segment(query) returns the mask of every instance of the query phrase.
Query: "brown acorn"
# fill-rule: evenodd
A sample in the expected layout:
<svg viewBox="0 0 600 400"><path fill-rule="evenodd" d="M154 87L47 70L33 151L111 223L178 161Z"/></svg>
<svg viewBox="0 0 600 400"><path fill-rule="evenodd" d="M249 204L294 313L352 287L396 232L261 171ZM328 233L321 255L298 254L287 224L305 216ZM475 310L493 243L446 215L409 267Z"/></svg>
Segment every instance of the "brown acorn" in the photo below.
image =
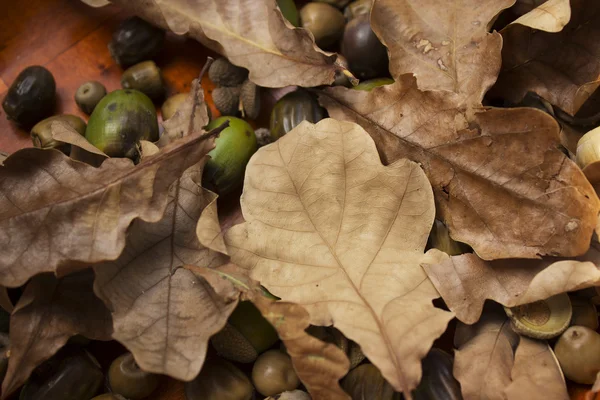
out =
<svg viewBox="0 0 600 400"><path fill-rule="evenodd" d="M231 87L241 85L246 79L248 75L248 71L244 68L238 67L230 63L225 57L215 60L210 67L208 73L210 79L215 85L225 87Z"/></svg>
<svg viewBox="0 0 600 400"><path fill-rule="evenodd" d="M222 115L231 116L237 115L239 108L240 91L240 87L218 87L213 90L212 95L214 103L216 107Z"/></svg>
<svg viewBox="0 0 600 400"><path fill-rule="evenodd" d="M240 92L240 101L245 117L252 119L256 119L260 112L260 94L259 87L249 80L246 80L241 87Z"/></svg>

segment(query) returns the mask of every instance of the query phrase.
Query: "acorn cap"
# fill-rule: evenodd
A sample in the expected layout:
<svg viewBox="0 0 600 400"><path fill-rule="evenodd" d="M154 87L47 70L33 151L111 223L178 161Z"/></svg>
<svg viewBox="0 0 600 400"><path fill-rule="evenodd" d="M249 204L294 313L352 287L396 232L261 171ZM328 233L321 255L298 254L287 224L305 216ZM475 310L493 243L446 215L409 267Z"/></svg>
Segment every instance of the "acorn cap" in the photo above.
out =
<svg viewBox="0 0 600 400"><path fill-rule="evenodd" d="M244 68L238 67L230 63L226 58L222 57L214 61L211 65L208 72L209 78L215 85L223 87L232 87L241 85L246 79L248 75L248 71Z"/></svg>
<svg viewBox="0 0 600 400"><path fill-rule="evenodd" d="M226 359L241 363L252 363L258 356L258 352L246 338L238 330L228 323L225 327L211 338L211 343L219 355Z"/></svg>
<svg viewBox="0 0 600 400"><path fill-rule="evenodd" d="M240 87L218 87L213 90L212 95L214 103L216 107L222 115L231 116L237 115L239 108L239 103Z"/></svg>
<svg viewBox="0 0 600 400"><path fill-rule="evenodd" d="M278 338L277 333L268 321L263 317L258 309L251 303L247 301L241 301L231 315L225 328L211 338L211 342L219 354L226 359L242 363L249 363L254 361L258 355L268 349L277 342Z"/></svg>
<svg viewBox="0 0 600 400"><path fill-rule="evenodd" d="M549 339L557 336L564 332L568 327L572 316L572 309L568 294L562 293L551 297L547 299L511 308L504 307L507 315L511 320L511 326L515 332L530 337L537 339Z"/></svg>
<svg viewBox="0 0 600 400"><path fill-rule="evenodd" d="M252 119L256 119L260 112L260 94L259 87L249 80L246 80L241 87L240 96L240 103L245 117Z"/></svg>

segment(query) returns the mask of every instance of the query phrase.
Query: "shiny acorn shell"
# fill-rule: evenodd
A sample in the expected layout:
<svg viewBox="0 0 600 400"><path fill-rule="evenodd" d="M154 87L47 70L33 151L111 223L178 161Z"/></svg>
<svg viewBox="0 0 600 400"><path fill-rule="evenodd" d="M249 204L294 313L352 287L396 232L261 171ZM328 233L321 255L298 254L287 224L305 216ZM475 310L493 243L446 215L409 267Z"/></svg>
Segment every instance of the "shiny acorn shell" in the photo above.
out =
<svg viewBox="0 0 600 400"><path fill-rule="evenodd" d="M252 373L252 380L258 392L265 396L272 396L279 393L296 389L299 385L300 381L293 367L291 359L289 355L279 350L269 350L258 357L253 366Z"/></svg>
<svg viewBox="0 0 600 400"><path fill-rule="evenodd" d="M147 140L153 142L158 140L158 123L155 108L151 100L145 95L139 91L127 89L128 90L117 90L110 93L101 100L90 117L86 131L86 140L111 157L127 157L134 158L137 154L137 145L140 140Z"/></svg>
<svg viewBox="0 0 600 400"><path fill-rule="evenodd" d="M126 353L116 358L112 363L108 372L108 381L112 392L119 394L130 400L140 400L146 398L154 392L160 383L160 376L155 374L149 373L142 370L135 361L131 353Z"/></svg>
<svg viewBox="0 0 600 400"><path fill-rule="evenodd" d="M195 379L189 382L185 383L185 395L186 400L249 400L253 398L254 389L250 381L242 371L232 364L225 360L218 358L213 358L207 360L199 374Z"/></svg>
<svg viewBox="0 0 600 400"><path fill-rule="evenodd" d="M277 101L271 113L270 122L270 129L273 140L276 140L290 131L303 121L306 120L312 123L316 123L327 116L327 112L318 102L314 95L304 89L299 89L287 94Z"/></svg>
<svg viewBox="0 0 600 400"><path fill-rule="evenodd" d="M86 350L78 350L64 349L37 368L31 376L21 391L19 400L86 400L95 396L103 384L104 376L98 362Z"/></svg>
<svg viewBox="0 0 600 400"><path fill-rule="evenodd" d="M245 301L241 301L231 315L225 328L216 334L210 339L213 346L221 356L229 360L244 363L250 363L257 359L259 354L267 350L277 342L278 336L275 330L269 322L265 319L257 308L251 302Z"/></svg>
<svg viewBox="0 0 600 400"><path fill-rule="evenodd" d="M30 128L38 122L51 115L54 109L56 100L56 84L53 75L45 68L41 66L30 66L21 71L9 88L2 104L4 111L9 119L26 128Z"/></svg>
<svg viewBox="0 0 600 400"><path fill-rule="evenodd" d="M554 347L554 352L562 370L566 378L578 383L585 384L593 384L600 369L600 334L584 326L572 326L565 331L557 341Z"/></svg>
<svg viewBox="0 0 600 400"><path fill-rule="evenodd" d="M342 39L341 46L341 54L345 57L348 62L349 68L355 77L362 80L384 77L389 75L388 66L389 61L386 47L381 43L373 31L372 31L368 14L364 14L356 17L349 21L346 25Z"/></svg>
<svg viewBox="0 0 600 400"><path fill-rule="evenodd" d="M163 30L152 25L138 17L131 17L122 22L113 34L112 39L108 46L110 52L117 63L123 67L127 67L138 63L145 60L149 60L155 57L161 49L164 42L165 34Z"/></svg>
<svg viewBox="0 0 600 400"><path fill-rule="evenodd" d="M51 132L51 127L52 123L59 121L67 123L80 134L84 137L86 128L86 124L80 117L69 114L64 114L47 118L37 123L31 130L30 134L34 147L45 149L50 149L54 148L68 154L70 150L71 145L53 139Z"/></svg>
<svg viewBox="0 0 600 400"><path fill-rule="evenodd" d="M161 71L153 61L145 61L132 66L126 70L125 70L121 78L121 86L125 89L132 89L137 90L145 94L150 98L154 100L158 99L164 96L164 86Z"/></svg>
<svg viewBox="0 0 600 400"><path fill-rule="evenodd" d="M300 9L300 16L302 27L311 32L315 38L315 42L319 47L326 48L335 44L341 37L343 33L346 21L342 13L338 9L331 5L323 2L309 2Z"/></svg>
<svg viewBox="0 0 600 400"><path fill-rule="evenodd" d="M165 121L169 119L175 114L177 110L185 101L188 97L190 93L179 93L170 97L165 101L161 107L161 113L163 121Z"/></svg>
<svg viewBox="0 0 600 400"><path fill-rule="evenodd" d="M215 141L215 148L209 152L210 159L206 163L203 173L203 186L217 192L219 195L227 195L240 187L243 181L246 167L252 155L256 152L258 147L256 138L253 128L245 121L235 117L220 117L210 122L206 129L208 131L217 128L226 121L229 121L230 126L223 130Z"/></svg>
<svg viewBox="0 0 600 400"><path fill-rule="evenodd" d="M412 393L413 400L463 400L460 385L453 375L453 357L442 350L433 347L422 361L422 367L423 373L421 381L417 388Z"/></svg>

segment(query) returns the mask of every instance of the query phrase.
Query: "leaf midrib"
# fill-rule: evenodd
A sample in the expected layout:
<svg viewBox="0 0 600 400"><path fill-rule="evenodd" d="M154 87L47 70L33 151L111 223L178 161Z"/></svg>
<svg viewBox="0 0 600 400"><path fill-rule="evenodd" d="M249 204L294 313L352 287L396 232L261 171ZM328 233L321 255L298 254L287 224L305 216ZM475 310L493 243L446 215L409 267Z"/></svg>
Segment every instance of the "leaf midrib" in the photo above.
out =
<svg viewBox="0 0 600 400"><path fill-rule="evenodd" d="M380 322L379 317L374 311L366 299L352 280L345 269L344 265L338 257L336 252L325 239L317 228L308 211L297 188L296 184L292 178L290 172L281 152L281 145L277 141L277 148L282 164L285 168L297 194L299 200L311 224L323 243L327 245L331 254L335 260L339 268L344 274L347 280L355 292L371 315L376 324L378 329L385 344L395 369L399 372L398 376L403 390L408 390L408 386L404 376L404 372L394 352L389 338L385 329ZM392 228L394 222L391 222L383 241L384 242ZM381 249L381 244L378 250L369 264L368 269ZM401 202L399 202L399 206L396 215L396 219L401 208ZM345 172L345 152L343 152L344 162L344 174ZM344 141L344 136L342 133L342 144ZM292 159L295 152L295 148L291 157ZM344 210L342 210L342 215L344 214Z"/></svg>

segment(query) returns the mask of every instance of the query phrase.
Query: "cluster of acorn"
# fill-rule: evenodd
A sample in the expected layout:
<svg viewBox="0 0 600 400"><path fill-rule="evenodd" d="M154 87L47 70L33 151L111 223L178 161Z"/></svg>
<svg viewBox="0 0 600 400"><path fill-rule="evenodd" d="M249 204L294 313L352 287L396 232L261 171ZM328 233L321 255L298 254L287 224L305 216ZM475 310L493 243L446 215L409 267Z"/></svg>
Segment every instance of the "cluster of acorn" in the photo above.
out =
<svg viewBox="0 0 600 400"><path fill-rule="evenodd" d="M260 112L260 94L259 87L248 79L248 72L245 68L238 67L229 62L226 58L218 58L210 67L208 72L210 80L217 86L212 93L213 101L216 107L222 115L227 115L234 116L241 112L242 116L252 119L257 118Z"/></svg>

